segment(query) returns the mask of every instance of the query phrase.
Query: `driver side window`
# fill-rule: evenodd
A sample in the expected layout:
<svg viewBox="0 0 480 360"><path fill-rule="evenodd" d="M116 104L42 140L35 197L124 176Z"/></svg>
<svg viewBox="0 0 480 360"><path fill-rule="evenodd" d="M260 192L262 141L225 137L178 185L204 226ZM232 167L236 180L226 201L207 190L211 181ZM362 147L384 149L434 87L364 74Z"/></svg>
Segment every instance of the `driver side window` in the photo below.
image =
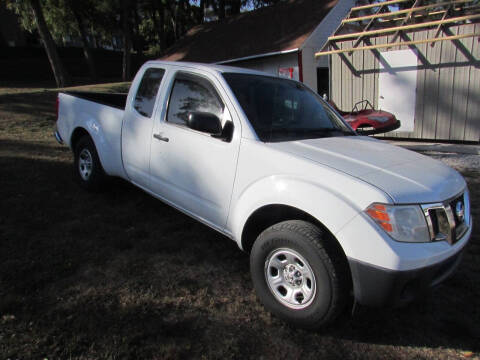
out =
<svg viewBox="0 0 480 360"><path fill-rule="evenodd" d="M212 113L222 120L225 107L219 95L211 83L206 79L202 77L186 73L181 72L176 75L170 97L167 113L167 122L174 123L180 125L186 125L189 112L203 112Z"/></svg>

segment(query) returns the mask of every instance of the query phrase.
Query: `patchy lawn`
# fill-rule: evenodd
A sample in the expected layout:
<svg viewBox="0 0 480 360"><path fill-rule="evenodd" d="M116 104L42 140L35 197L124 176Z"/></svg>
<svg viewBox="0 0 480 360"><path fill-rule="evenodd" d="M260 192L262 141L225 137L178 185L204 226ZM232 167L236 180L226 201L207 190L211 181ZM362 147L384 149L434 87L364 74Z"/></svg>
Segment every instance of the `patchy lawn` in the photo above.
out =
<svg viewBox="0 0 480 360"><path fill-rule="evenodd" d="M462 264L453 277L426 297L402 309L388 310L357 308L352 317L348 311L341 323L321 332L309 332L289 327L265 311L254 294L248 267L248 256L240 251L233 242L120 180L115 180L106 193L88 194L72 182L72 156L69 150L53 141L56 91L25 86L0 89L0 359L33 358L266 358L425 359L478 358L480 350L480 236L476 230ZM480 169L460 168L470 185L475 228L480 228ZM129 84L103 84L95 88L105 91L122 91Z"/></svg>

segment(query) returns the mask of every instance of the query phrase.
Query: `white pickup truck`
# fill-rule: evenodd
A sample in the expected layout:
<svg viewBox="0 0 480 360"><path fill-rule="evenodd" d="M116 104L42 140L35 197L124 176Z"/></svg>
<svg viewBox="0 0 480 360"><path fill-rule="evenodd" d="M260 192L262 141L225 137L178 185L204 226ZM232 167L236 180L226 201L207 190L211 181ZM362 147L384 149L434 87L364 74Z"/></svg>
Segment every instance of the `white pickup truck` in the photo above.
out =
<svg viewBox="0 0 480 360"><path fill-rule="evenodd" d="M357 135L323 99L301 83L246 69L202 64L150 61L141 68L132 83L128 94L109 94L62 92L58 97L57 140L73 149L76 178L85 189L99 190L108 175L120 177L236 241L240 248L250 253L250 266L254 286L260 299L271 312L297 326L315 328L334 321L352 299L363 305L388 306L406 303L449 276L457 266L472 231L468 189L462 176L454 170L431 158L370 138Z"/></svg>

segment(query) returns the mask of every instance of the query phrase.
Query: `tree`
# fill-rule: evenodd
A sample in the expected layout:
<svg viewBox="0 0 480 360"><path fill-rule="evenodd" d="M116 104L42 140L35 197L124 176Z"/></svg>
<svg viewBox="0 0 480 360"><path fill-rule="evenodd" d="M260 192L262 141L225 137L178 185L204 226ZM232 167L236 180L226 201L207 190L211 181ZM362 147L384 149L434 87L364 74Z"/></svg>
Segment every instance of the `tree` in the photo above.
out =
<svg viewBox="0 0 480 360"><path fill-rule="evenodd" d="M30 5L32 9L39 33L41 37L44 46L58 87L64 87L68 85L70 81L69 77L58 54L55 43L48 28L44 18L41 6L38 0L29 0Z"/></svg>
<svg viewBox="0 0 480 360"><path fill-rule="evenodd" d="M120 0L92 0L91 11L89 11L89 19L90 25L94 30L91 32L95 34L96 41L99 47L107 46L117 48L123 47L123 44L117 43L116 39L123 37L123 2ZM87 0L82 0L82 5L85 1Z"/></svg>
<svg viewBox="0 0 480 360"><path fill-rule="evenodd" d="M229 2L230 8L230 12L229 10L230 15L236 15L240 13L242 5L242 1L240 0L230 0Z"/></svg>
<svg viewBox="0 0 480 360"><path fill-rule="evenodd" d="M58 86L65 86L70 80L57 53L55 43L81 44L91 79L97 79L97 73L92 48L97 47L122 49L122 79L130 80L132 68L132 53L136 52L141 58L145 54L151 57L159 55L172 45L194 26L203 22L219 20L238 14L243 10L272 5L285 0L6 0L9 7L19 15L24 28L35 34L39 33L47 53Z"/></svg>
<svg viewBox="0 0 480 360"><path fill-rule="evenodd" d="M89 68L90 77L95 80L97 76L93 56L88 38L88 33L87 29L94 23L102 23L95 18L95 6L96 2L93 0L82 0L81 7L79 2L74 0L40 0L43 16L53 39L58 43L63 41L67 36L71 39L79 39L81 43L86 61ZM29 12L21 11L23 7L19 5L20 1L16 1L18 12L22 19L22 23L27 30L31 31L36 28L35 19L29 19Z"/></svg>
<svg viewBox="0 0 480 360"><path fill-rule="evenodd" d="M131 14L131 0L122 0L122 14L123 36L123 51L122 74L122 80L126 81L130 80L131 74L131 56L132 40L130 16Z"/></svg>
<svg viewBox="0 0 480 360"><path fill-rule="evenodd" d="M218 0L218 13L217 13L219 20L223 20L225 17L225 0Z"/></svg>
<svg viewBox="0 0 480 360"><path fill-rule="evenodd" d="M134 25L133 40L133 47L136 52L139 59L143 59L144 38L141 36L140 29L140 24L141 22L139 12L139 2L135 1L132 8L133 12Z"/></svg>
<svg viewBox="0 0 480 360"><path fill-rule="evenodd" d="M80 10L78 1L72 0L67 0L70 10L74 17L76 22L82 43L84 55L88 65L90 74L92 80L97 80L97 74L92 52L88 42L87 29L86 31L85 23L83 19L83 15Z"/></svg>
<svg viewBox="0 0 480 360"><path fill-rule="evenodd" d="M180 1L167 1L167 3L170 3L169 9L171 22L172 26L174 41L178 40L180 36L179 31L179 25L178 23L180 19L180 9L181 3L179 3L183 0L178 0Z"/></svg>
<svg viewBox="0 0 480 360"><path fill-rule="evenodd" d="M166 49L165 16L165 8L164 4L162 0L153 0L150 2L151 6L151 14L154 25L157 32L158 36L160 51L164 51ZM158 13L158 18L157 16Z"/></svg>
<svg viewBox="0 0 480 360"><path fill-rule="evenodd" d="M197 22L200 24L204 22L205 8L206 0L200 0L199 7L198 15L197 18Z"/></svg>

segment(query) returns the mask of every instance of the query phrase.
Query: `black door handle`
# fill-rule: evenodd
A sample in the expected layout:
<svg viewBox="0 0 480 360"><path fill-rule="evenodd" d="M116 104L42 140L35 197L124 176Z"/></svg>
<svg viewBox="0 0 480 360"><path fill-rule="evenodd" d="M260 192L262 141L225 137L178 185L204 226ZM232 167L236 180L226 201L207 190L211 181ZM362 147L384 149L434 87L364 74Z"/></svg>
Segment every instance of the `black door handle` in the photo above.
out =
<svg viewBox="0 0 480 360"><path fill-rule="evenodd" d="M153 136L155 139L167 142L169 142L169 138L165 137L164 137L160 134L153 134Z"/></svg>

